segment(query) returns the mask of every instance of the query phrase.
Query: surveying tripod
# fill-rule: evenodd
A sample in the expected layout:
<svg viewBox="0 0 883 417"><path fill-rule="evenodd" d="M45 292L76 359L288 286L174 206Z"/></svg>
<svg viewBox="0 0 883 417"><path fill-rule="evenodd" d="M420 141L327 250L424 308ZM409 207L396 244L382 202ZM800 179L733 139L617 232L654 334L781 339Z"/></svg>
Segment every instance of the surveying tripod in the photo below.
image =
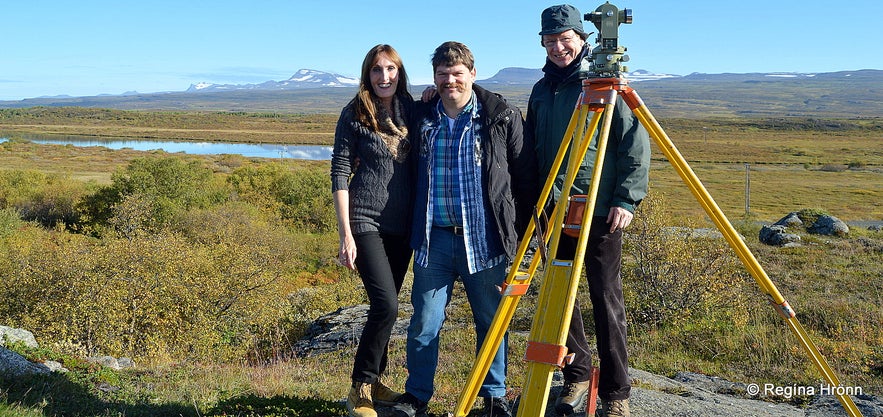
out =
<svg viewBox="0 0 883 417"><path fill-rule="evenodd" d="M527 376L518 406L518 417L539 417L545 415L553 372L570 360L565 344L580 279L611 126L614 106L619 95L636 116L746 267L778 313L785 321L829 386L840 386L840 382L796 317L796 313L780 293L737 232L635 91L621 75L624 48L617 44L617 28L620 23L631 23L631 10L619 10L608 2L585 16L599 29L598 46L593 52L595 77L582 81L582 92L541 193L532 218L518 247L513 264L501 289L502 299L459 398L455 416L464 417L469 413L484 378L508 328L520 298L525 295L541 261L545 262L544 274L525 354L525 360L529 362ZM576 196L566 197L574 182L579 167L596 132L598 136L595 164L584 206L572 203ZM554 205L547 230L542 230L539 214L543 212L558 173L571 145L561 197ZM547 259L549 254L557 254L559 240L565 229L577 230L579 234L574 260ZM586 417L594 416L599 370L593 369L586 407ZM862 416L852 398L840 391L835 394L849 416ZM520 269L532 236L536 235L538 248L526 271ZM566 212L578 208L583 210L580 224L565 224Z"/></svg>

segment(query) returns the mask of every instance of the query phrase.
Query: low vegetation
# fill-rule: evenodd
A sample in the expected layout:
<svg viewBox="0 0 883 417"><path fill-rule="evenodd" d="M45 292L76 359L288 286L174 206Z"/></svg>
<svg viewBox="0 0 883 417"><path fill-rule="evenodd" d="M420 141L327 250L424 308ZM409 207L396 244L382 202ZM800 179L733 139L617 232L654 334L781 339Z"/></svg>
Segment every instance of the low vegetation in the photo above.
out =
<svg viewBox="0 0 883 417"><path fill-rule="evenodd" d="M0 414L15 416L73 415L90 416L338 416L342 413L354 348L307 358L292 358L290 348L315 318L341 307L366 302L357 277L333 263L337 244L327 161L260 160L233 156L195 156L31 144L12 135L0 150L0 324L34 331L42 348L12 347L33 360L57 360L72 372L12 379L0 376ZM883 157L879 120L672 120L668 132L732 221L843 381L880 396L883 387L883 235L857 226L845 238L805 235L802 247L786 249L764 246L757 241L759 222L771 223L791 211L827 212L848 221L883 220L880 204ZM627 235L623 273L630 324L631 366L667 375L680 371L702 372L738 381L786 385L818 383L819 375L724 240L691 234L694 229L712 227L666 161L655 159L650 192ZM0 131L65 127L73 131L123 131L155 128L196 139L206 131L249 130L248 122L259 119L255 132L314 125L317 136L330 137L334 117L237 114L148 113L68 109L0 110ZM445 331L437 394L430 411L438 415L453 408L474 351L468 306L455 304ZM523 347L535 306L529 296L522 300L512 326L510 383L516 394L524 378ZM391 342L389 381L400 390L406 377L403 339ZM89 355L129 356L139 365L134 370L113 371L82 360ZM745 164L751 164L751 211L744 213ZM843 165L843 171L821 169L828 165ZM583 288L580 303L590 305ZM407 303L408 284L400 299ZM585 308L588 329L592 314Z"/></svg>

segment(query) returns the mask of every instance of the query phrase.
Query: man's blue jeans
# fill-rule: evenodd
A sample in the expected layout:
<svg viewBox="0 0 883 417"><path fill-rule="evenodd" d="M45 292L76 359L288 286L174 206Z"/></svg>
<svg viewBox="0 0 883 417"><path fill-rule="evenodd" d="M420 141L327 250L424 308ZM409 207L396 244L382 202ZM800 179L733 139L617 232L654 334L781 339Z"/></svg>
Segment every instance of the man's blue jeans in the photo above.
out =
<svg viewBox="0 0 883 417"><path fill-rule="evenodd" d="M445 308L451 299L454 282L458 277L462 280L473 315L477 339L476 354L480 347L490 326L501 298L498 286L505 280L506 262L470 275L468 271L463 238L443 229L432 228L427 268L414 263L414 281L411 298L414 310L408 330L407 357L408 378L404 389L421 401L428 402L434 393L434 378L439 358L439 335L445 318ZM506 351L508 341L506 336L498 350L478 394L481 397L503 397L506 393L505 381L507 364Z"/></svg>

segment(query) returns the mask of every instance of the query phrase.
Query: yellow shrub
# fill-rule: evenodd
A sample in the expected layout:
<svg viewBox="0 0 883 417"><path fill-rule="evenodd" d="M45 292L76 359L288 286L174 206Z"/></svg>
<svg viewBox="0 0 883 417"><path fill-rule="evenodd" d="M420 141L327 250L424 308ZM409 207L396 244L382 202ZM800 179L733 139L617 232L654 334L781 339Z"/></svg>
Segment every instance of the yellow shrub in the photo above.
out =
<svg viewBox="0 0 883 417"><path fill-rule="evenodd" d="M624 265L623 270L624 290L630 320L636 324L655 326L660 325L679 325L691 320L714 321L720 319L722 323L744 324L746 320L746 300L749 280L736 255L722 237L694 236L693 231L695 225L688 224L680 228L673 227L672 216L667 212L664 197L658 194L651 194L640 204L633 223L624 236Z"/></svg>
<svg viewBox="0 0 883 417"><path fill-rule="evenodd" d="M6 278L0 286L0 318L14 325L32 329L40 340L82 347L90 354L126 355L146 360L164 358L229 360L243 358L264 337L273 333L289 307L286 295L289 291L287 280L268 259L282 260L267 252L272 249L231 242L193 243L177 234L165 233L128 239L105 239L100 241L77 235L33 230L33 233L20 233L6 242L7 255L0 263L0 273Z"/></svg>

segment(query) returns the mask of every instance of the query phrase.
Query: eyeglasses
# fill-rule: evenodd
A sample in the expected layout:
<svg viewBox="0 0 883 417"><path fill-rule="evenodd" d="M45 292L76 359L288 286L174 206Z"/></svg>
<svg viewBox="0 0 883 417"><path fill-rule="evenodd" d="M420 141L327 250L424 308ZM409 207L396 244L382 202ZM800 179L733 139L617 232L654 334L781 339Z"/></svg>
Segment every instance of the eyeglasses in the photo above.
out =
<svg viewBox="0 0 883 417"><path fill-rule="evenodd" d="M573 42L575 38L572 36L560 36L562 37L550 38L546 38L542 39L542 45L547 48L552 47L559 43L565 44L569 44Z"/></svg>

